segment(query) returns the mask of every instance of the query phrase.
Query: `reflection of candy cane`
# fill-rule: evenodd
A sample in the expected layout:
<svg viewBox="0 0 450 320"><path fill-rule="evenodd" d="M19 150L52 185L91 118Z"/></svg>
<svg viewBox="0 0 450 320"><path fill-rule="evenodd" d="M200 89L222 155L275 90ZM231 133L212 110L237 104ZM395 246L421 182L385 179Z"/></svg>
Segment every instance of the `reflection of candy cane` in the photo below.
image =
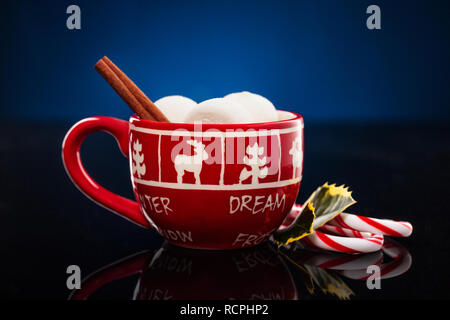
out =
<svg viewBox="0 0 450 320"><path fill-rule="evenodd" d="M314 233L300 240L312 246L322 249L338 252L351 253L363 253L372 252L380 250L383 244L383 236L364 232L359 232L359 234L352 237L344 236L346 237L329 235L318 231L315 231Z"/></svg>
<svg viewBox="0 0 450 320"><path fill-rule="evenodd" d="M393 278L398 276L408 271L412 264L412 259L411 255L406 248L397 243L390 239L386 239L386 242L382 248L383 253L389 256L395 260L385 264L380 265L380 278L383 279ZM336 271L340 274L348 278L358 280L366 280L371 275L367 273L367 268L363 268L360 270L344 270Z"/></svg>
<svg viewBox="0 0 450 320"><path fill-rule="evenodd" d="M358 255L352 255L340 253L320 251L297 250L298 254L293 257L293 260L298 264L302 264L314 266L320 268L331 270L359 270L364 269L365 271L369 265L380 265L383 261L383 252L381 251Z"/></svg>
<svg viewBox="0 0 450 320"><path fill-rule="evenodd" d="M360 231L399 237L406 237L410 236L413 230L412 226L409 222L389 220L390 219L379 219L367 217L344 213L341 214L328 223L346 228Z"/></svg>
<svg viewBox="0 0 450 320"><path fill-rule="evenodd" d="M412 257L408 250L396 242L390 239L386 239L381 251L359 255L350 255L339 253L299 250L294 251L294 255L293 260L297 263L335 271L341 275L354 280L367 280L370 275L367 272L367 267L371 265L379 265L380 269L380 275L381 279L394 278L408 271L412 263ZM382 264L384 253L394 260L387 263ZM310 250L310 247L305 247L303 243L301 247Z"/></svg>

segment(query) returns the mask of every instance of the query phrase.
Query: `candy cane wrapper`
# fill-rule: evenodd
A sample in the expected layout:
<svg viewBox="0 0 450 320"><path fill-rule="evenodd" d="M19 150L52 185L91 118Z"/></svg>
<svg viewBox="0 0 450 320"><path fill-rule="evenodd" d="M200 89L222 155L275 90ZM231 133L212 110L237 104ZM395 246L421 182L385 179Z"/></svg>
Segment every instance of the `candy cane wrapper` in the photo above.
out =
<svg viewBox="0 0 450 320"><path fill-rule="evenodd" d="M298 214L289 225L285 222L282 227L273 234L273 240L279 247L299 240L310 234L316 229L322 226L337 216L347 208L357 202L352 197L352 192L348 190L348 187L332 185L326 183L316 189L312 195L308 199L303 206L294 205L293 211ZM289 214L288 220L291 216Z"/></svg>

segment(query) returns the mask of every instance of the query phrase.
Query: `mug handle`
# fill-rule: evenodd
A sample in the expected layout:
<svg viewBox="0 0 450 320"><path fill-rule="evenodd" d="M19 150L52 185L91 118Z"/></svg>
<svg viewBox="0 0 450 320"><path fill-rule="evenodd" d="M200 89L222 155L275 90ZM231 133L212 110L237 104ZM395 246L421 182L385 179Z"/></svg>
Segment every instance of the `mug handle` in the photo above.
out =
<svg viewBox="0 0 450 320"><path fill-rule="evenodd" d="M123 155L128 157L129 129L129 122L115 118L98 116L84 119L75 124L68 132L64 139L62 147L62 155L63 163L67 173L77 188L93 201L111 211L145 228L152 228L147 220L140 210L139 204L136 202L116 194L104 188L91 178L85 169L81 161L80 150L82 144L85 138L93 132L102 131L107 132L115 138Z"/></svg>

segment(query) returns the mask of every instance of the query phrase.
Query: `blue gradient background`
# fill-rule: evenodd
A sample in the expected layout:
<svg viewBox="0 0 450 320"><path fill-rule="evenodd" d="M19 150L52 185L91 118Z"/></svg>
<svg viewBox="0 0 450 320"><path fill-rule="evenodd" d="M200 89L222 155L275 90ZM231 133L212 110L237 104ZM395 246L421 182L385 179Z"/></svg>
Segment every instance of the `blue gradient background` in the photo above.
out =
<svg viewBox="0 0 450 320"><path fill-rule="evenodd" d="M127 118L131 111L93 68L96 61L104 55L108 56L154 100L166 95L181 94L199 101L246 89L266 96L279 108L302 113L307 121L326 122L373 122L408 121L447 122L450 118L449 69L449 50L450 18L448 1L196 1L2 1L1 17L2 48L0 120L73 121L92 115L105 115ZM371 31L366 28L366 7L371 4L379 4L382 14L382 30ZM82 30L66 29L66 7L71 4L80 5L82 14Z"/></svg>

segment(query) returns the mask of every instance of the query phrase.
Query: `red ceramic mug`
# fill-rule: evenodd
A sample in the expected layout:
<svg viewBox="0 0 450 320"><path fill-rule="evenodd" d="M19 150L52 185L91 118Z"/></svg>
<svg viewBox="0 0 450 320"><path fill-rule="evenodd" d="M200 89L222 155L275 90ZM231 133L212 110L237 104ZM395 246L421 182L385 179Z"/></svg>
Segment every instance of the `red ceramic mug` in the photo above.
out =
<svg viewBox="0 0 450 320"><path fill-rule="evenodd" d="M281 120L273 122L245 124L204 124L166 123L143 120L133 115L128 122L110 117L92 117L80 121L69 130L63 142L63 161L68 174L76 186L89 198L104 207L142 226L155 229L170 243L185 247L204 249L234 249L253 246L262 242L278 229L294 204L300 187L303 164L303 116L291 112L279 111ZM94 131L105 131L115 137L123 154L129 158L131 179L136 201L124 198L107 190L94 181L85 170L81 162L80 149L83 140Z"/></svg>

